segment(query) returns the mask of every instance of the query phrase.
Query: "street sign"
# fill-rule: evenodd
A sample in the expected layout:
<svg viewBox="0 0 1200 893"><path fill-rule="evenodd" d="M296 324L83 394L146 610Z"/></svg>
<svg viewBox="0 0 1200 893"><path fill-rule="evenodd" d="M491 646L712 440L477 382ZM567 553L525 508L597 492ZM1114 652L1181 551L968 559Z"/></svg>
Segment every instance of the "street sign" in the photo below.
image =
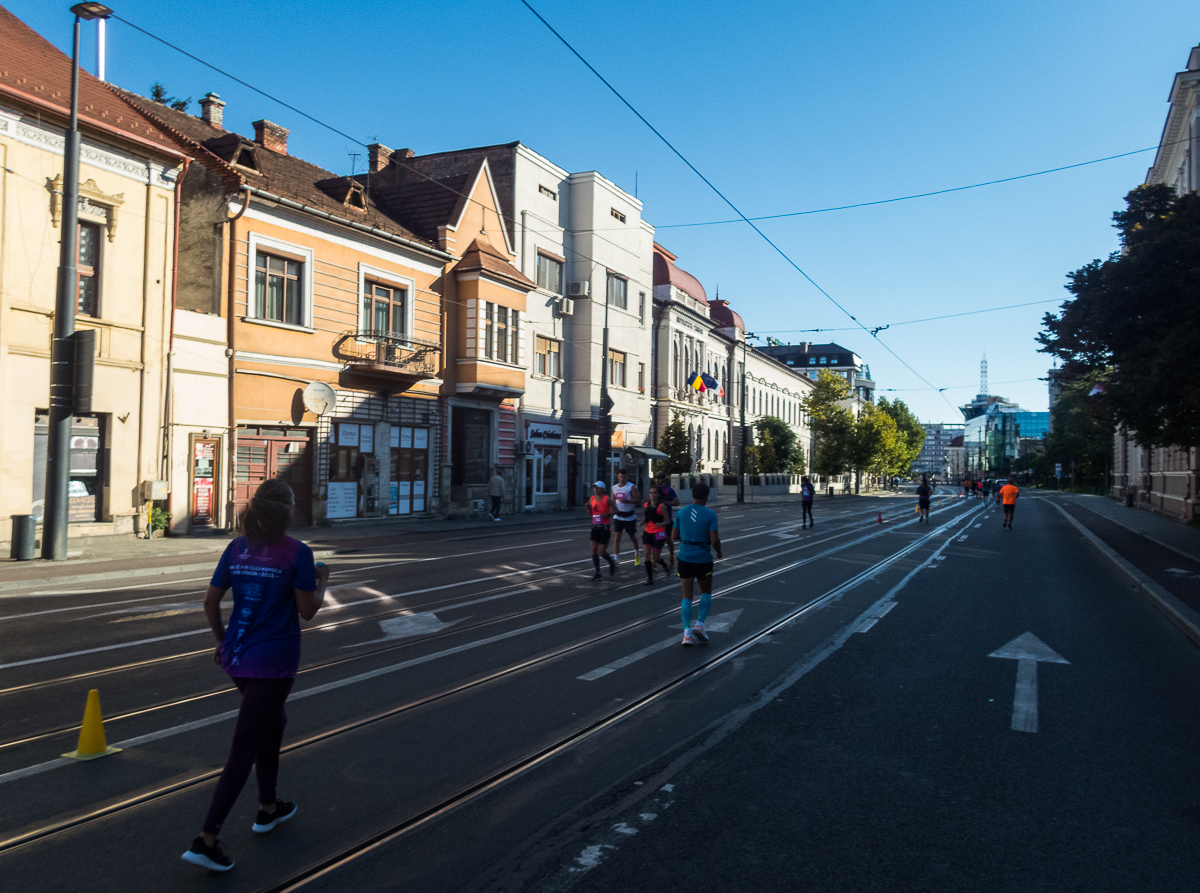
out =
<svg viewBox="0 0 1200 893"><path fill-rule="evenodd" d="M1055 478L1062 478L1062 463L1055 463Z"/></svg>

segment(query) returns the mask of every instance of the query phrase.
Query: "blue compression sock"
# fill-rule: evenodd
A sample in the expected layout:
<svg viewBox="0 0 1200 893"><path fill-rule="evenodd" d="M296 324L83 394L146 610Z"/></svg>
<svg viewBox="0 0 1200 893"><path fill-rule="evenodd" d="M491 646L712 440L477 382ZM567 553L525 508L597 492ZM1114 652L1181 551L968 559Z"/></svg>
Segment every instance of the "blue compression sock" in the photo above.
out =
<svg viewBox="0 0 1200 893"><path fill-rule="evenodd" d="M706 621L711 605L712 598L711 594L706 593L702 593L700 598L697 616L698 621L702 623Z"/></svg>
<svg viewBox="0 0 1200 893"><path fill-rule="evenodd" d="M681 608L681 614L684 630L690 630L692 626L692 601L688 598L683 598Z"/></svg>

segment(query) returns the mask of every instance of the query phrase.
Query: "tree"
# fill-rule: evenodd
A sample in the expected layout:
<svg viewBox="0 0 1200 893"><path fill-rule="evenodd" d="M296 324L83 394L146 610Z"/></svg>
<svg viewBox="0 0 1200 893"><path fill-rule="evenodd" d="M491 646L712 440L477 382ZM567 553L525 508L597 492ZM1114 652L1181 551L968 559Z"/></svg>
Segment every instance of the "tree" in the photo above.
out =
<svg viewBox="0 0 1200 893"><path fill-rule="evenodd" d="M1093 262L1068 275L1067 290L1075 297L1054 314L1045 314L1040 349L1063 360L1062 373L1069 381L1089 375L1103 377L1106 383L1102 402L1113 423L1126 427L1143 447L1169 446L1200 443L1200 381L1195 374L1195 348L1200 339L1200 199L1195 193L1176 197L1172 188L1160 184L1136 187L1126 197L1126 210L1113 214L1124 251Z"/></svg>
<svg viewBox="0 0 1200 893"><path fill-rule="evenodd" d="M677 474L688 474L693 470L687 435L681 415L675 412L671 421L663 431L657 449L668 457L664 460L659 460L656 470L668 475Z"/></svg>
<svg viewBox="0 0 1200 893"><path fill-rule="evenodd" d="M805 473L805 457L803 448L794 430L783 420L774 416L763 416L753 424L764 448L768 437L771 448L771 460L769 465L760 452L758 459L758 470L763 473L780 473L801 474Z"/></svg>
<svg viewBox="0 0 1200 893"><path fill-rule="evenodd" d="M1061 463L1065 474L1073 474L1076 484L1105 484L1112 459L1113 443L1113 425L1111 411L1096 386L1107 373L1088 373L1069 378L1060 374L1056 376L1058 395L1053 406L1051 431L1046 438L1043 453L1018 467L1031 469L1039 478L1046 480L1052 476L1055 463Z"/></svg>
<svg viewBox="0 0 1200 893"><path fill-rule="evenodd" d="M770 430L759 429L759 443L754 449L754 469L757 474L778 473L779 459Z"/></svg>
<svg viewBox="0 0 1200 893"><path fill-rule="evenodd" d="M816 441L811 463L812 471L823 476L832 477L841 475L853 464L850 454L854 437L854 416L842 403L850 397L850 386L846 380L823 369L818 374L816 385L803 402L803 410L808 415Z"/></svg>
<svg viewBox="0 0 1200 893"><path fill-rule="evenodd" d="M191 101L191 97L183 99L175 97L168 96L165 86L160 82L157 81L152 85L150 97L152 101L165 105L180 111L186 111Z"/></svg>
<svg viewBox="0 0 1200 893"><path fill-rule="evenodd" d="M925 432L918 418L911 411L902 400L889 401L885 398L880 398L877 402L877 409L893 418L897 429L897 438L892 460L882 473L892 475L906 475L920 453L925 439Z"/></svg>

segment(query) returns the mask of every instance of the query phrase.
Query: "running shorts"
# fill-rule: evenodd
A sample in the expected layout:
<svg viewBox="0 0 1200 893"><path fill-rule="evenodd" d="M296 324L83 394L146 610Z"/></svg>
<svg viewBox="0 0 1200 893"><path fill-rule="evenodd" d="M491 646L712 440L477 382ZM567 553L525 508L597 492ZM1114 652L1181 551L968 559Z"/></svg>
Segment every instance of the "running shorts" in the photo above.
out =
<svg viewBox="0 0 1200 893"><path fill-rule="evenodd" d="M713 562L697 563L679 560L677 565L678 569L678 575L681 579L698 578L711 578L713 574Z"/></svg>
<svg viewBox="0 0 1200 893"><path fill-rule="evenodd" d="M599 526L594 526L591 528L590 541L604 545L608 545L610 538L610 531L607 527Z"/></svg>
<svg viewBox="0 0 1200 893"><path fill-rule="evenodd" d="M643 545L649 545L655 548L661 549L666 543L666 531L655 532L643 531L642 536L642 541Z"/></svg>
<svg viewBox="0 0 1200 893"><path fill-rule="evenodd" d="M615 532L628 532L631 536L636 537L638 532L636 519L623 520L614 517L612 521L612 530Z"/></svg>
<svg viewBox="0 0 1200 893"><path fill-rule="evenodd" d="M919 498L918 503L919 508L924 509L928 509L930 506L930 499L926 498Z"/></svg>
<svg viewBox="0 0 1200 893"><path fill-rule="evenodd" d="M1003 506L1004 514L1013 514L1015 507L1015 503L1011 504L1004 504Z"/></svg>

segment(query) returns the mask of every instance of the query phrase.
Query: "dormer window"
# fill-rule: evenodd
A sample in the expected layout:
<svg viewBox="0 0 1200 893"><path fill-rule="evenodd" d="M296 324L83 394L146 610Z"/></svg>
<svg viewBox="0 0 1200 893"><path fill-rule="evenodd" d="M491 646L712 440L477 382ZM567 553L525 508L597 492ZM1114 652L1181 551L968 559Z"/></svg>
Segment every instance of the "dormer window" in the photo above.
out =
<svg viewBox="0 0 1200 893"><path fill-rule="evenodd" d="M234 165L259 174L260 169L257 163L253 149L244 146L239 149L234 161Z"/></svg>
<svg viewBox="0 0 1200 893"><path fill-rule="evenodd" d="M348 193L345 202L348 206L361 210L366 210L366 205L364 191L360 186L355 185Z"/></svg>

